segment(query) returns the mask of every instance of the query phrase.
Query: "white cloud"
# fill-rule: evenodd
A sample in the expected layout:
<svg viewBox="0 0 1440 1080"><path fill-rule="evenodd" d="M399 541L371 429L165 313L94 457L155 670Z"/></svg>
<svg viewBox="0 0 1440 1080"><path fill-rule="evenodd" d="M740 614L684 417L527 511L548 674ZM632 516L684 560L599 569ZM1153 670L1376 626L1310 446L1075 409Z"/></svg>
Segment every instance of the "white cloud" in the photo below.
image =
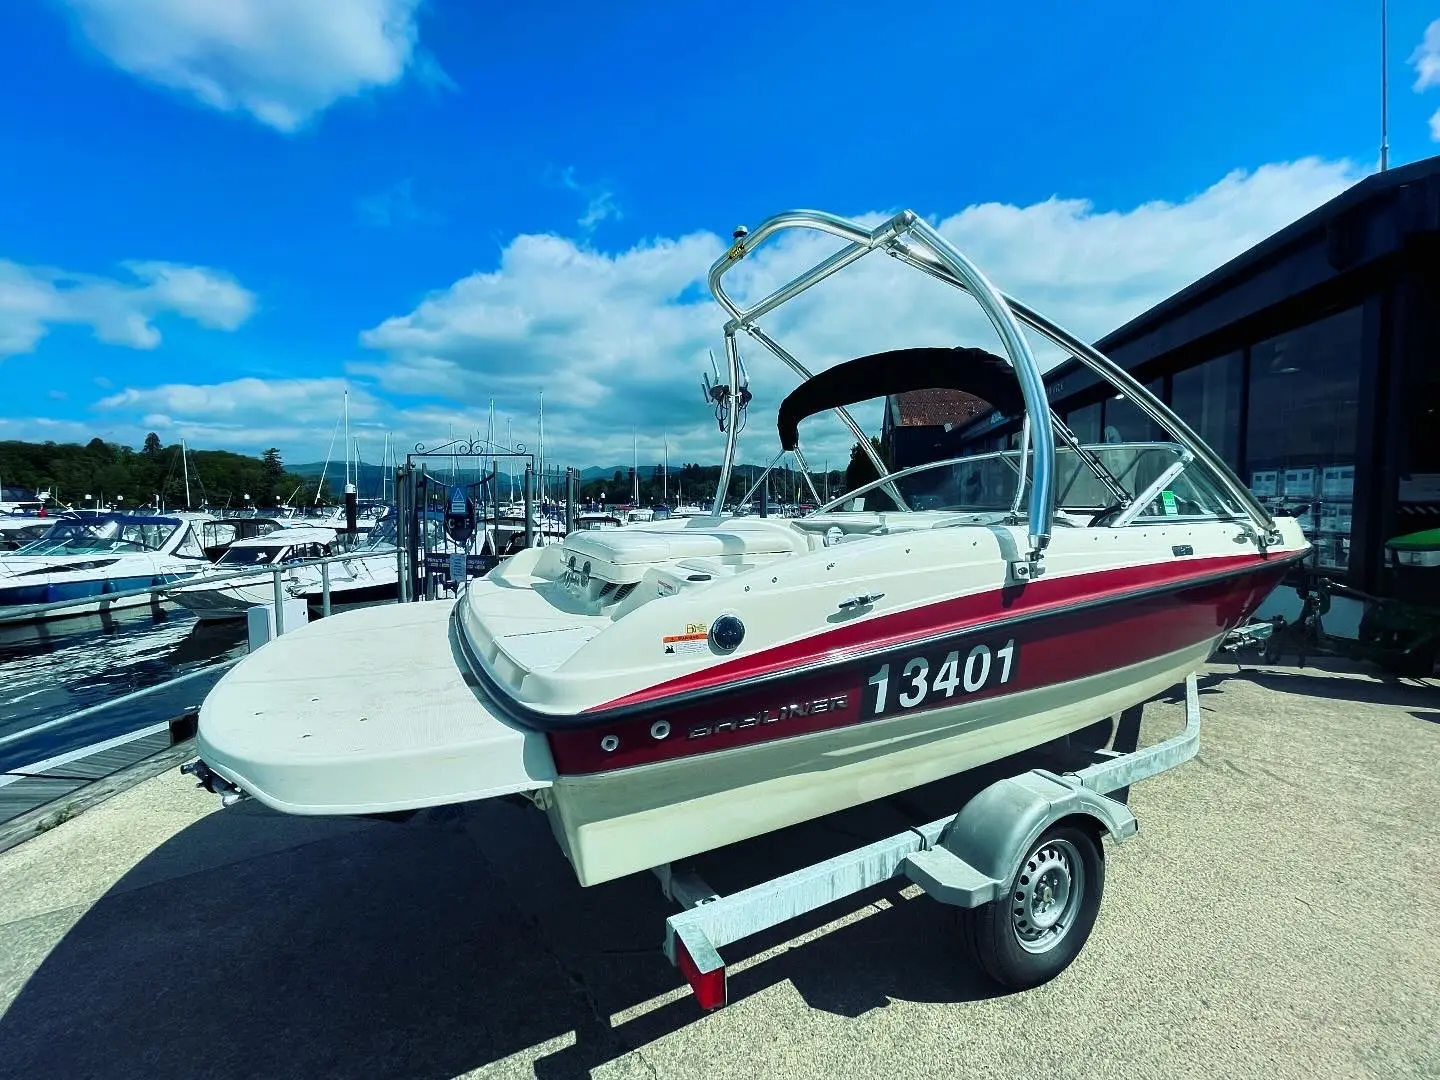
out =
<svg viewBox="0 0 1440 1080"><path fill-rule="evenodd" d="M670 432L671 460L716 460L722 441L697 385L709 348L719 353L721 314L705 287L706 273L728 240L709 232L649 241L617 254L602 253L557 235L520 235L505 248L498 269L469 275L362 334L360 342L382 358L352 367L387 391L438 397L478 411L490 397L522 417L532 446L539 390L545 391L547 441L557 461L603 464L629 461L632 428L639 427L643 462L658 459L662 432ZM1034 306L1086 339L1096 339L1335 195L1361 177L1355 165L1309 159L1234 172L1186 200L1101 211L1085 200L1054 198L1025 207L987 202L932 221L1002 289ZM969 343L992 346L995 338L969 300L889 260L873 256L764 319L765 328L814 370L866 351L912 344ZM761 249L726 279L731 290L757 297L835 247L823 238L793 236ZM754 345L744 350L754 378L754 415L741 443L745 460L768 460L776 446L772 416L795 378ZM815 418L801 432L812 456L843 457L851 440L829 418ZM866 424L878 424L878 405L856 411Z"/></svg>
<svg viewBox="0 0 1440 1080"><path fill-rule="evenodd" d="M609 254L558 236L520 236L504 248L498 268L465 277L360 335L375 358L349 369L351 426L366 461L378 461L387 432L398 450L484 434L490 400L496 403L496 434L538 450L537 405L544 390L547 461L553 464L622 466L630 462L632 432L638 433L641 467L658 462L668 435L670 463L718 461L723 441L698 387L709 349L719 354L722 314L704 286L708 268L729 240L703 232L649 241ZM938 219L940 229L998 285L1088 339L1096 339L1359 180L1355 166L1308 159L1229 175L1189 199L1101 211L1082 200L1052 199L1026 207L982 203ZM152 428L165 438L253 453L275 444L292 463L323 458L341 408L345 381L334 377L274 380L242 379L210 385L128 386L101 399L93 414L99 434L138 446ZM968 298L877 256L831 279L762 322L812 370L874 349L915 344L994 344L992 334ZM757 347L747 347L756 400L741 445L741 461L766 461L775 453L774 411L796 379ZM794 237L751 256L726 280L740 296L758 296L832 248L823 238ZM816 417L801 428L810 463L843 467L851 440L830 417ZM877 403L855 410L867 427L879 427Z"/></svg>
<svg viewBox="0 0 1440 1080"><path fill-rule="evenodd" d="M147 431L157 431L166 443L185 438L196 448L228 449L253 454L271 445L280 447L287 462L321 461L330 450L338 463L346 453L340 425L348 386L350 434L364 460L379 462L388 436L401 457L419 441L433 446L453 436L474 439L482 434L484 418L457 407L417 406L401 410L363 384L338 378L302 378L271 380L244 378L213 384L168 384L150 387L128 387L95 403L95 425L113 433L106 436L139 447ZM504 439L506 414L497 413L497 435ZM82 422L78 430L90 431Z"/></svg>
<svg viewBox="0 0 1440 1080"><path fill-rule="evenodd" d="M1422 42L1411 55L1410 61L1417 71L1417 78L1413 88L1418 92L1440 84L1440 18L1427 26Z"/></svg>
<svg viewBox="0 0 1440 1080"><path fill-rule="evenodd" d="M411 66L430 85L449 82L433 59L419 52L416 14L422 0L63 0L73 11L79 30L100 53L131 75L189 94L204 104L225 112L244 112L276 130L291 133L338 100L397 83Z"/></svg>
<svg viewBox="0 0 1440 1080"><path fill-rule="evenodd" d="M228 274L211 268L154 261L137 261L124 264L133 280L70 272L48 267L28 266L0 259L0 357L31 351L53 324L87 325L102 342L138 349L153 349L162 338L152 320L164 314L179 314L209 328L231 331L240 326L255 310L255 297Z"/></svg>
<svg viewBox="0 0 1440 1080"><path fill-rule="evenodd" d="M585 209L575 223L587 236L602 222L610 219L619 220L625 217L616 195L605 184L579 182L574 167L567 167L557 172L553 171L548 176L549 181L566 190L581 196L585 201Z"/></svg>
<svg viewBox="0 0 1440 1080"><path fill-rule="evenodd" d="M1417 93L1440 85L1440 18L1428 24L1421 43L1411 55L1410 62L1415 68L1417 75L1413 88ZM1440 142L1440 110L1431 116L1429 123L1432 139Z"/></svg>
<svg viewBox="0 0 1440 1080"><path fill-rule="evenodd" d="M124 410L132 414L143 414L145 422L223 426L265 425L283 421L294 426L321 425L327 435L341 411L347 384L340 378L309 378L274 380L243 378L212 385L169 384L148 388L127 388L101 399L97 407L106 410ZM351 419L362 422L378 414L382 405L366 390L350 387L349 408Z"/></svg>
<svg viewBox="0 0 1440 1080"><path fill-rule="evenodd" d="M114 427L107 425L97 425L89 421L40 417L0 417L0 441L17 440L34 442L87 443L97 436L108 441L123 441Z"/></svg>

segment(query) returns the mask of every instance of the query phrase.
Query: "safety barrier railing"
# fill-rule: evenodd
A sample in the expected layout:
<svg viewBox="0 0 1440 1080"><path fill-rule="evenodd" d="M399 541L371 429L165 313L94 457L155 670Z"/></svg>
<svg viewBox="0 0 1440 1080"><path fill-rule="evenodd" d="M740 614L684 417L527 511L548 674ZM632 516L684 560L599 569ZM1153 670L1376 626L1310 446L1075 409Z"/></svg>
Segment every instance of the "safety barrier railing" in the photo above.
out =
<svg viewBox="0 0 1440 1080"><path fill-rule="evenodd" d="M394 559L394 549L357 550L342 554L283 563L272 566L253 567L222 574L212 574L203 569L196 574L149 586L104 593L96 596L12 607L0 614L0 624L25 620L35 616L77 607L91 602L110 603L118 600L158 594L173 593L202 583L206 587L245 580L256 580L269 576L274 580L274 600L277 605L277 619L281 618L279 608L287 594L284 588L284 578L291 571L316 566L321 568L322 609L325 615L330 614L330 565L342 562L352 562L359 558L382 555ZM208 564L212 570L219 564Z"/></svg>

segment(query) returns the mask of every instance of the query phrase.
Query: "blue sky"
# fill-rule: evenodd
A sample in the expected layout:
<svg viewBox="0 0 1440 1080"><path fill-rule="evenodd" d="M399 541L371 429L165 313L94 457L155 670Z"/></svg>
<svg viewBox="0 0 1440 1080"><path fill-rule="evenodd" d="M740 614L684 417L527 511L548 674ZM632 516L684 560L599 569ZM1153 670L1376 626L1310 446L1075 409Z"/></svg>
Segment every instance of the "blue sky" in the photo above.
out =
<svg viewBox="0 0 1440 1080"><path fill-rule="evenodd" d="M0 437L141 440L146 432L254 453L274 443L293 461L323 457L346 385L363 455L375 460L386 431L407 443L483 429L492 396L501 427L534 444L538 392L545 390L547 457L576 465L628 460L634 430L649 461L668 437L672 460L715 459L721 444L696 388L706 350L719 345L719 310L702 295L704 275L732 226L800 205L860 216L909 207L934 218L1002 287L1096 337L1373 171L1378 147L1378 5L1191 3L1040 4L973 12L954 2L873 4L733 0L720 9L660 2L491 4L454 0L34 0L4 5L0 25L0 187ZM892 305L879 315L860 303L879 280L869 269L770 325L815 367L881 345L964 338L975 325L920 284L886 282ZM1390 20L1392 164L1440 151L1440 5L1394 0ZM757 358L756 420L746 434L747 458L770 456L773 408L792 384ZM756 262L761 283L813 250L794 243ZM844 435L818 421L810 445L841 455Z"/></svg>

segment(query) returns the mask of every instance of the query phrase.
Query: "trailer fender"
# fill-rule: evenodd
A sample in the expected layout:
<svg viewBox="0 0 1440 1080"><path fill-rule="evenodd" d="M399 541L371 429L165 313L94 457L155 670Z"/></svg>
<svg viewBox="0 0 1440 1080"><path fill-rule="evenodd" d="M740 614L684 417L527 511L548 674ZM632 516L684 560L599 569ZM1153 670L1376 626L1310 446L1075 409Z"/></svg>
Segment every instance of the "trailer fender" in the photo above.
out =
<svg viewBox="0 0 1440 1080"><path fill-rule="evenodd" d="M935 845L906 857L904 874L936 901L970 909L995 900L1007 886L1021 860L1044 831L1061 819L1078 816L1092 819L1102 831L1120 841L1134 835L1139 826L1129 807L1083 786L1079 779L1039 769L995 782L972 798L940 835Z"/></svg>

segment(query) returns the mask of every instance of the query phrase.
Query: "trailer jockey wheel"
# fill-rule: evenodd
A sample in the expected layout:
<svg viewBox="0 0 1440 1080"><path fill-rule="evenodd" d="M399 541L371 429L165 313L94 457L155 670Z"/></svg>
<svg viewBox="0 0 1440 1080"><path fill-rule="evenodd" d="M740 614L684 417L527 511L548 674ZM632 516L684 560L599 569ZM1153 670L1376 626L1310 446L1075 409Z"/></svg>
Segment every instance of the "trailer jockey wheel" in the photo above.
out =
<svg viewBox="0 0 1440 1080"><path fill-rule="evenodd" d="M1104 862L1101 845L1089 832L1074 825L1061 825L1050 828L1032 845L1010 879L1008 891L993 902L971 909L959 909L962 938L974 961L996 982L1014 989L1025 989L1044 983L1064 970L1081 950L1094 925L1103 892Z"/></svg>

